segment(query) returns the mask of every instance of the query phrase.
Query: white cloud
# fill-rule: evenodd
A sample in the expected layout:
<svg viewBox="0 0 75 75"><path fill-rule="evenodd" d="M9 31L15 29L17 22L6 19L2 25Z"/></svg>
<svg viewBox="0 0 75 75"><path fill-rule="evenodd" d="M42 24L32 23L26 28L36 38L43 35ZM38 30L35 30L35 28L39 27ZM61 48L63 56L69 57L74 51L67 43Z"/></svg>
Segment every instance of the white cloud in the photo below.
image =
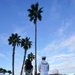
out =
<svg viewBox="0 0 75 75"><path fill-rule="evenodd" d="M67 33L69 35L68 33L70 28L73 24L73 17L64 21L63 19L62 21L60 25L60 26L56 32L55 32L57 36L62 38L63 36L63 38L67 37Z"/></svg>
<svg viewBox="0 0 75 75"><path fill-rule="evenodd" d="M25 37L27 33L25 29L25 27L20 26L20 27L16 25L14 28L14 31L12 32L17 33L22 37Z"/></svg>
<svg viewBox="0 0 75 75"><path fill-rule="evenodd" d="M51 58L51 59L56 60L58 60L62 59L63 60L67 58L67 59L71 57L71 58L75 55L73 54L63 54L61 53L60 55L56 55Z"/></svg>
<svg viewBox="0 0 75 75"><path fill-rule="evenodd" d="M18 12L18 15L24 17L26 17L26 13L24 12Z"/></svg>
<svg viewBox="0 0 75 75"><path fill-rule="evenodd" d="M3 44L7 44L8 40L7 41L8 37L8 34L4 33L3 33L1 34L0 35L0 44L2 45Z"/></svg>
<svg viewBox="0 0 75 75"><path fill-rule="evenodd" d="M38 51L38 55L39 53L38 58L39 60L37 61L41 60L41 55L43 55L47 56L47 61L49 62L50 66L50 70L57 69L62 73L74 73L75 71L75 62L74 64L75 60L75 53L74 55L75 49L75 34L73 35L72 35L66 38L62 39L56 40L47 45L44 49Z"/></svg>
<svg viewBox="0 0 75 75"><path fill-rule="evenodd" d="M20 68L21 65L17 65L19 66L15 66L15 75L19 75L21 70L21 66Z"/></svg>
<svg viewBox="0 0 75 75"><path fill-rule="evenodd" d="M12 33L10 32L9 33L2 33L0 34L0 43L2 45L2 44L5 44L5 45L8 44L8 38L9 38L9 36L11 36L12 33L18 33L21 37L25 37L27 33L25 30L25 28L24 27L20 27L15 25L14 29L13 30ZM10 34L10 35L9 35Z"/></svg>
<svg viewBox="0 0 75 75"><path fill-rule="evenodd" d="M60 44L62 48L66 47L69 51L74 51L75 49L75 35L73 35L68 38L62 41Z"/></svg>
<svg viewBox="0 0 75 75"><path fill-rule="evenodd" d="M61 74L63 74L67 73L65 74L70 73L75 73L75 63L73 62L69 62L63 61L65 62L55 65L50 65L50 67L53 71L53 69L58 69Z"/></svg>
<svg viewBox="0 0 75 75"><path fill-rule="evenodd" d="M74 54L60 54L60 55L56 55L49 60L50 61L50 70L58 69L61 74L65 74L66 73L67 74L67 73L75 73L75 63L74 63L74 60L75 60L75 55ZM61 63L55 64L53 62L57 63L59 61L63 60ZM52 62L52 63L51 62Z"/></svg>
<svg viewBox="0 0 75 75"><path fill-rule="evenodd" d="M43 50L42 48L43 52L40 53L44 53L47 52L45 53L52 52L57 51L55 52L63 50L65 48L69 51L74 51L75 49L75 35L71 35L71 36L65 39L62 39L56 40L47 45ZM41 51L41 50L40 49L40 51Z"/></svg>
<svg viewBox="0 0 75 75"><path fill-rule="evenodd" d="M4 58L5 56L5 55L0 53L0 58Z"/></svg>

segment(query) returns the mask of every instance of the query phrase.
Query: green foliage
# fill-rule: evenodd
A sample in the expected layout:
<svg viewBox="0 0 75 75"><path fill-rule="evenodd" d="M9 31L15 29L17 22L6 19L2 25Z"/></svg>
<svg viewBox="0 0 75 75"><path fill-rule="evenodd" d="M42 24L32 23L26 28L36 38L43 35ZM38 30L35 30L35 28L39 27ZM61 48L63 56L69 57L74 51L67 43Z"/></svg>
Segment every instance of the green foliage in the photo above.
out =
<svg viewBox="0 0 75 75"><path fill-rule="evenodd" d="M40 73L36 74L39 75L40 75Z"/></svg>
<svg viewBox="0 0 75 75"><path fill-rule="evenodd" d="M3 74L7 73L11 74L12 73L11 70L7 70L2 68L0 68L0 73L5 73Z"/></svg>
<svg viewBox="0 0 75 75"><path fill-rule="evenodd" d="M11 70L6 71L10 74L12 73Z"/></svg>
<svg viewBox="0 0 75 75"><path fill-rule="evenodd" d="M0 68L0 73L3 69L4 68Z"/></svg>
<svg viewBox="0 0 75 75"><path fill-rule="evenodd" d="M41 21L42 17L41 14L43 11L42 12L43 7L41 8L39 8L39 4L37 2L36 4L32 4L30 9L28 9L29 15L27 16L31 19L29 20L34 22L35 25L37 20L37 19Z"/></svg>
<svg viewBox="0 0 75 75"><path fill-rule="evenodd" d="M0 68L0 72L2 73L6 73L8 71L6 69Z"/></svg>
<svg viewBox="0 0 75 75"><path fill-rule="evenodd" d="M17 33L13 34L12 33L8 40L9 44L10 45L15 46L18 45L16 46L20 45L20 35L19 37Z"/></svg>
<svg viewBox="0 0 75 75"><path fill-rule="evenodd" d="M33 59L34 61L35 55L33 55L32 51L29 55L28 53L28 58L32 63Z"/></svg>
<svg viewBox="0 0 75 75"><path fill-rule="evenodd" d="M22 38L21 43L21 47L22 47L26 50L28 50L30 47L31 49L32 41L28 41L31 39L27 37L26 38Z"/></svg>

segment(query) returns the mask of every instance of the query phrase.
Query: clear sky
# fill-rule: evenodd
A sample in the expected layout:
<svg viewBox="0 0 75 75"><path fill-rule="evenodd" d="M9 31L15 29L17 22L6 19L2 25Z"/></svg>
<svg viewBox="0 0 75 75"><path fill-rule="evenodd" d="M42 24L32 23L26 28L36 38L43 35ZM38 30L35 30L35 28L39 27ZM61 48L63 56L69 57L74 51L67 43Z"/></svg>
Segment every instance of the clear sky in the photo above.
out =
<svg viewBox="0 0 75 75"><path fill-rule="evenodd" d="M71 73L75 73L75 0L0 0L0 67L4 68L8 70L11 70L12 62L11 57L12 59L12 46L9 46L8 42L7 38L8 39L12 32L13 33L17 33L23 38L27 36L28 37L30 37L30 39L33 43L32 48L28 50L27 54L31 52L34 53L34 26L33 22L30 22L29 19L28 14L29 14L27 10L28 9L30 8L31 4L33 4L37 2L39 2L39 7L44 7L43 10L42 17L42 21L38 21L37 24L38 24L37 31L38 29L37 40L37 47L38 65L41 61L41 57L44 56L46 56L48 61L50 65L50 69L49 73L50 73L55 69L56 69L60 72L58 73L65 73L69 74ZM19 75L19 73L21 69L23 58L23 52L24 52L23 48L19 47L16 47L15 58L15 75ZM33 63L34 65L34 60Z"/></svg>

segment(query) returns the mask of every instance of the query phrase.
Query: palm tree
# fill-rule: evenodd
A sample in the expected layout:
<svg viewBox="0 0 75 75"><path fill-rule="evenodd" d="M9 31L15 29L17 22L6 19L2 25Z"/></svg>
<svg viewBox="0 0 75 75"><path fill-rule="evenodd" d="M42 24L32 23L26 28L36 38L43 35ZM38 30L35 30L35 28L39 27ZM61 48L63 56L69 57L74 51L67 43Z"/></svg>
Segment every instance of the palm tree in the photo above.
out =
<svg viewBox="0 0 75 75"><path fill-rule="evenodd" d="M28 16L30 19L31 22L32 20L35 25L35 75L37 75L37 19L41 21L42 17L41 14L43 11L42 12L43 6L42 8L38 8L39 4L37 2L36 4L32 4L30 9L28 9L29 15Z"/></svg>
<svg viewBox="0 0 75 75"><path fill-rule="evenodd" d="M6 71L10 74L8 75L12 74L11 70Z"/></svg>
<svg viewBox="0 0 75 75"><path fill-rule="evenodd" d="M21 47L25 48L24 49L24 55L23 62L21 70L20 75L22 75L24 63L25 63L26 55L28 49L31 48L32 42L31 40L30 42L30 38L26 37L27 38L22 38L21 43Z"/></svg>
<svg viewBox="0 0 75 75"><path fill-rule="evenodd" d="M32 52L29 54L28 55L28 59L32 62L35 57Z"/></svg>
<svg viewBox="0 0 75 75"><path fill-rule="evenodd" d="M12 51L12 75L14 75L14 61L15 53L15 49L16 45L19 46L20 44L20 35L19 37L17 33L13 34L12 33L8 40L10 46L11 44L13 48Z"/></svg>

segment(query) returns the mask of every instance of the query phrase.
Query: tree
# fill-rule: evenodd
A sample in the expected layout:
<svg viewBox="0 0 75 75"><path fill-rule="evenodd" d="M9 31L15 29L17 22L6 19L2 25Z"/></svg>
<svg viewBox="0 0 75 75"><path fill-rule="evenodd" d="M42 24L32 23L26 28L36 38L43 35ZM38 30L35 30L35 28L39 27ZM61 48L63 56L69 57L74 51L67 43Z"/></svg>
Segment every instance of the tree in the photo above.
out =
<svg viewBox="0 0 75 75"><path fill-rule="evenodd" d="M6 71L10 74L8 75L12 74L11 70Z"/></svg>
<svg viewBox="0 0 75 75"><path fill-rule="evenodd" d="M0 73L5 73L3 74L7 73L7 70L2 68L0 68Z"/></svg>
<svg viewBox="0 0 75 75"><path fill-rule="evenodd" d="M12 75L14 75L14 61L15 53L15 49L16 45L19 46L20 44L20 35L19 37L17 33L13 34L12 33L8 40L10 46L11 44L13 48L12 51Z"/></svg>
<svg viewBox="0 0 75 75"><path fill-rule="evenodd" d="M31 40L30 42L30 38L26 37L27 38L22 38L21 43L21 47L25 48L24 49L24 55L23 62L21 70L20 75L22 75L24 63L25 63L26 55L28 49L31 48L32 42Z"/></svg>
<svg viewBox="0 0 75 75"><path fill-rule="evenodd" d="M4 74L8 72L7 71L6 69L3 69L3 72Z"/></svg>
<svg viewBox="0 0 75 75"><path fill-rule="evenodd" d="M28 55L28 59L32 62L35 57L32 52L29 54Z"/></svg>
<svg viewBox="0 0 75 75"><path fill-rule="evenodd" d="M39 75L40 75L40 73L36 74Z"/></svg>
<svg viewBox="0 0 75 75"><path fill-rule="evenodd" d="M2 73L3 69L4 68L0 68L0 73Z"/></svg>
<svg viewBox="0 0 75 75"><path fill-rule="evenodd" d="M42 17L41 14L43 11L42 12L43 6L42 8L38 8L39 4L37 2L36 4L32 4L30 9L28 9L29 15L28 16L30 19L31 22L32 20L35 26L35 75L37 75L37 19L41 21Z"/></svg>

